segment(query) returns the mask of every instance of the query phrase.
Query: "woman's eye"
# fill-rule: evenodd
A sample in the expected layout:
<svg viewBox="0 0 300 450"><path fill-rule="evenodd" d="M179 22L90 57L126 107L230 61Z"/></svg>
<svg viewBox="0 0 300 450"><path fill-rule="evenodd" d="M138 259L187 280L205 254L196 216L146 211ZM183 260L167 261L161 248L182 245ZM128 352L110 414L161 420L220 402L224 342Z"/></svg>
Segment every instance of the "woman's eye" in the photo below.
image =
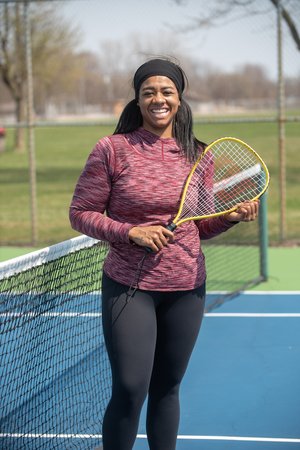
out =
<svg viewBox="0 0 300 450"><path fill-rule="evenodd" d="M142 95L145 97L151 97L155 95L156 95L156 93L152 91L144 91ZM171 90L165 90L167 91L162 91L160 95L165 96L170 96L174 95L174 92Z"/></svg>

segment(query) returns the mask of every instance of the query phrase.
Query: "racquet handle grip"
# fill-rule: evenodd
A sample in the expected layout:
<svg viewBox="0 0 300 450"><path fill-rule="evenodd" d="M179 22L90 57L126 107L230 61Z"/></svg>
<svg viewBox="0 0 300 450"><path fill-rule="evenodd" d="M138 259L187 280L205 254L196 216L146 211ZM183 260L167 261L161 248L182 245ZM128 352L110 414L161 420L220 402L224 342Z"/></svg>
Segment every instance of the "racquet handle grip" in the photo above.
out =
<svg viewBox="0 0 300 450"><path fill-rule="evenodd" d="M167 229L173 232L176 228L178 226L173 222L167 226L166 227Z"/></svg>
<svg viewBox="0 0 300 450"><path fill-rule="evenodd" d="M166 226L165 228L173 232L177 226L177 225L172 222L172 223ZM154 253L152 249L149 247L144 247L146 252L149 253Z"/></svg>

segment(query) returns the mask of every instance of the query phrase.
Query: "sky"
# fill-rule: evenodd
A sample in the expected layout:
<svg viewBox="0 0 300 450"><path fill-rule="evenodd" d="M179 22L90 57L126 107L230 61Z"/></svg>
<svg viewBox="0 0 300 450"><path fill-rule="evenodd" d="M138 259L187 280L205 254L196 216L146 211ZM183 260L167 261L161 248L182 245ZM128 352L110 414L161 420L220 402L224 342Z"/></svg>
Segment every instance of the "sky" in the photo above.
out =
<svg viewBox="0 0 300 450"><path fill-rule="evenodd" d="M269 1L263 0L261 4L269 6L269 14L249 16L238 21L231 21L217 27L201 29L183 33L179 31L179 27L188 24L195 16L201 17L201 7L205 2L197 0L183 0L178 4L172 0L71 0L63 3L64 16L74 24L79 26L82 32L81 49L99 52L101 43L109 40L124 42L134 34L155 42L155 50L159 40L174 33L180 41L180 46L186 54L200 63L208 64L228 72L232 71L245 64L258 64L264 67L268 76L275 79L278 73L277 52L277 46L276 11L271 9ZM300 54L291 38L287 29L283 23L284 36L283 47L284 75L289 76L300 76Z"/></svg>

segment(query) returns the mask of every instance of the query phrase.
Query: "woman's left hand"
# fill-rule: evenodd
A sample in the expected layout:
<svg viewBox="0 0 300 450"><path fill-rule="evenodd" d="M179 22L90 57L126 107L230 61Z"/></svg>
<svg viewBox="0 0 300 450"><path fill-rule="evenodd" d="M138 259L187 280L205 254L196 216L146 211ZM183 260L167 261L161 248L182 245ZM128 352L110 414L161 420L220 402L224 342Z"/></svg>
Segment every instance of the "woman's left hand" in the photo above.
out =
<svg viewBox="0 0 300 450"><path fill-rule="evenodd" d="M233 222L249 222L254 220L258 217L259 207L259 200L255 200L257 201L248 202L244 202L238 205L236 210L232 212L225 215L225 217L228 221Z"/></svg>

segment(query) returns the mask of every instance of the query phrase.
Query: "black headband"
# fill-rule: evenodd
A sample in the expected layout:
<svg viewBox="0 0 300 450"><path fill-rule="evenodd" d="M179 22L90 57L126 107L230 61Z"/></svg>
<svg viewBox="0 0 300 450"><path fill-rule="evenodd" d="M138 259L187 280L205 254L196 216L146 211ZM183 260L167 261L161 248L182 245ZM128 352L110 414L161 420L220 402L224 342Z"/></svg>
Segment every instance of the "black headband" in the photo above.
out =
<svg viewBox="0 0 300 450"><path fill-rule="evenodd" d="M145 63L138 68L134 76L133 84L135 91L135 95L137 99L138 97L140 88L142 83L149 77L158 75L167 77L173 81L180 95L181 95L185 87L185 82L183 72L181 68L177 65L169 61L161 59L154 59Z"/></svg>

